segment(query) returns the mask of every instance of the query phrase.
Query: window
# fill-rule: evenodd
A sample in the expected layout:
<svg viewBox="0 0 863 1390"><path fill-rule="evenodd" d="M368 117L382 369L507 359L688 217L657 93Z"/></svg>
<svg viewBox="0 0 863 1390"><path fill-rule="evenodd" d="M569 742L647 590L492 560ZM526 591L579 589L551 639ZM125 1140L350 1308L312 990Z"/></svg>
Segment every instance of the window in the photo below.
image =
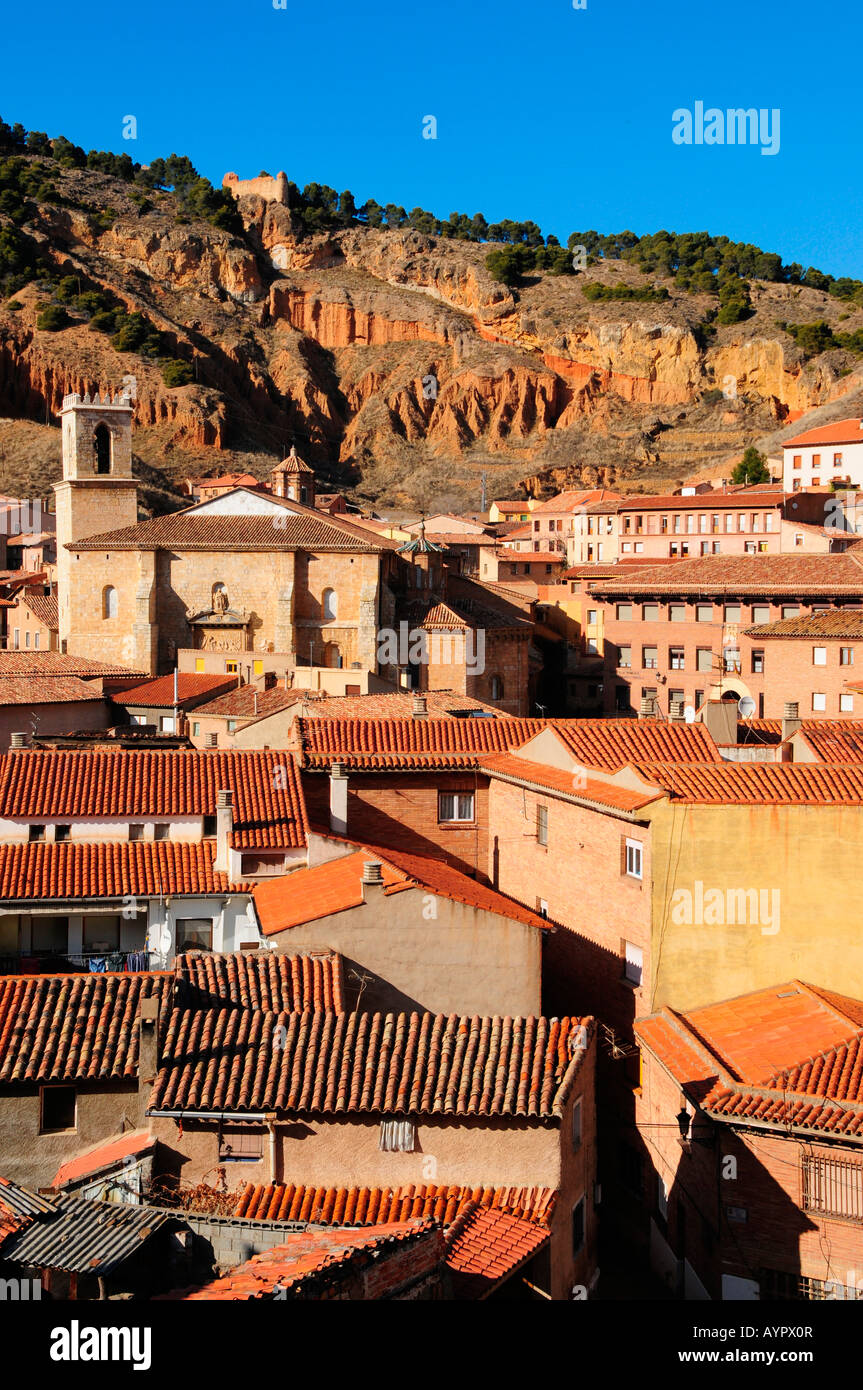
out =
<svg viewBox="0 0 863 1390"><path fill-rule="evenodd" d="M669 603L669 621L674 622L684 622L686 619L686 605L677 603Z"/></svg>
<svg viewBox="0 0 863 1390"><path fill-rule="evenodd" d="M73 1086L43 1086L40 1091L40 1133L76 1130L76 1092Z"/></svg>
<svg viewBox="0 0 863 1390"><path fill-rule="evenodd" d="M40 649L40 634L37 630L34 635L34 649Z"/></svg>
<svg viewBox="0 0 863 1390"><path fill-rule="evenodd" d="M144 823L129 823L129 840L134 841L143 840L144 836Z"/></svg>
<svg viewBox="0 0 863 1390"><path fill-rule="evenodd" d="M166 841L170 839L170 823L154 823L154 833L153 837L155 841Z"/></svg>
<svg viewBox="0 0 863 1390"><path fill-rule="evenodd" d="M751 653L751 670L753 674L764 674L764 649L753 649Z"/></svg>
<svg viewBox="0 0 863 1390"><path fill-rule="evenodd" d="M695 615L697 622L708 623L712 622L713 618L713 605L708 603L706 604L702 603L696 605Z"/></svg>
<svg viewBox="0 0 863 1390"><path fill-rule="evenodd" d="M654 622L659 621L659 605L655 603L647 603L643 605L642 612L644 622Z"/></svg>
<svg viewBox="0 0 863 1390"><path fill-rule="evenodd" d="M204 838L214 838L217 833L217 816L214 814L206 814L203 816L202 833Z"/></svg>
<svg viewBox="0 0 863 1390"><path fill-rule="evenodd" d="M31 642L31 633L29 629L25 630L25 648L30 648Z"/></svg>
<svg viewBox="0 0 863 1390"><path fill-rule="evenodd" d="M55 827L55 843L67 842L70 838L71 828L70 824L57 824Z"/></svg>
<svg viewBox="0 0 863 1390"><path fill-rule="evenodd" d="M113 619L117 617L118 611L118 594L116 589L112 586L106 586L103 591L102 600L102 611L103 619Z"/></svg>
<svg viewBox="0 0 863 1390"><path fill-rule="evenodd" d="M544 846L548 846L548 806L537 805L536 810L536 837L539 844Z"/></svg>
<svg viewBox="0 0 863 1390"><path fill-rule="evenodd" d="M822 692L812 692L812 710L815 712L826 712L826 694Z"/></svg>
<svg viewBox="0 0 863 1390"><path fill-rule="evenodd" d="M380 1127L379 1150L386 1152L402 1152L411 1153L416 1151L416 1123L411 1120L383 1120Z"/></svg>
<svg viewBox="0 0 863 1390"><path fill-rule="evenodd" d="M232 734L236 732L237 726L237 721L233 719L229 719L226 723L226 731L228 734Z"/></svg>
<svg viewBox="0 0 863 1390"><path fill-rule="evenodd" d="M618 650L618 668L631 668L631 652L632 650L630 645L621 645Z"/></svg>
<svg viewBox="0 0 863 1390"><path fill-rule="evenodd" d="M826 647L820 646L816 646L812 648L813 654L813 665L820 666L827 666L827 651Z"/></svg>
<svg viewBox="0 0 863 1390"><path fill-rule="evenodd" d="M635 985L640 985L642 981L643 969L643 952L641 948L629 942L624 942L623 960L624 964L623 976L626 981Z"/></svg>
<svg viewBox="0 0 863 1390"><path fill-rule="evenodd" d="M251 1130L243 1129L221 1133L219 1144L219 1162L260 1162L263 1157L263 1133Z"/></svg>
<svg viewBox="0 0 863 1390"><path fill-rule="evenodd" d="M752 618L753 624L761 624L770 622L770 606L766 604L752 604Z"/></svg>
<svg viewBox="0 0 863 1390"><path fill-rule="evenodd" d="M669 647L669 665L671 670L685 670L685 655L684 648L680 647Z"/></svg>
<svg viewBox="0 0 863 1390"><path fill-rule="evenodd" d="M20 630L16 627L13 632L13 649L18 650L20 645Z"/></svg>
<svg viewBox="0 0 863 1390"><path fill-rule="evenodd" d="M205 670L205 659L200 657L195 659L195 671L198 673L203 673Z"/></svg>
<svg viewBox="0 0 863 1390"><path fill-rule="evenodd" d="M86 952L105 953L118 950L120 946L120 918L114 916L90 915L83 918L83 947Z"/></svg>
<svg viewBox="0 0 863 1390"><path fill-rule="evenodd" d="M239 668L239 664L237 660L226 660L225 665L225 673L234 674L238 673Z"/></svg>
<svg viewBox="0 0 863 1390"><path fill-rule="evenodd" d="M176 923L176 948L178 952L185 948L197 948L212 949L212 932L213 924L212 919L201 919L190 918L186 919L178 919Z"/></svg>
<svg viewBox="0 0 863 1390"><path fill-rule="evenodd" d="M834 452L833 457L833 467L837 468L842 466L843 458L842 452Z"/></svg>
<svg viewBox="0 0 863 1390"><path fill-rule="evenodd" d="M785 604L787 605L782 605L781 612L782 619L786 619L798 617L800 613L799 605L795 604Z"/></svg>
<svg viewBox="0 0 863 1390"><path fill-rule="evenodd" d="M46 839L46 828L44 824L30 824L28 827L28 840L30 843L41 842Z"/></svg>
<svg viewBox="0 0 863 1390"><path fill-rule="evenodd" d="M659 1215L663 1218L667 1219L668 1209L668 1188L662 1176L657 1173L657 1208Z"/></svg>
<svg viewBox="0 0 863 1390"><path fill-rule="evenodd" d="M675 689L669 688L668 692L669 708L669 712L676 701L682 705L685 704L685 691L680 689Z"/></svg>
<svg viewBox="0 0 863 1390"><path fill-rule="evenodd" d="M839 707L840 713L847 714L853 713L854 706L852 694L841 694L839 698Z"/></svg>
<svg viewBox="0 0 863 1390"><path fill-rule="evenodd" d="M863 1164L851 1160L804 1154L802 1158L802 1174L803 1210L848 1219L863 1224Z"/></svg>
<svg viewBox="0 0 863 1390"><path fill-rule="evenodd" d="M724 611L724 620L726 624L736 624L741 622L741 605L737 604L726 604Z"/></svg>
<svg viewBox="0 0 863 1390"><path fill-rule="evenodd" d="M438 822L468 822L474 820L474 792L465 792L445 793L441 792L438 796Z"/></svg>
<svg viewBox="0 0 863 1390"><path fill-rule="evenodd" d="M713 668L713 653L711 648L697 648L696 653L696 670L703 672L710 672Z"/></svg>
<svg viewBox="0 0 863 1390"><path fill-rule="evenodd" d="M732 646L726 646L723 650L723 668L726 673L739 673L741 669L740 652L739 648Z"/></svg>
<svg viewBox="0 0 863 1390"><path fill-rule="evenodd" d="M192 730L194 738L200 736L200 721L193 721Z"/></svg>
<svg viewBox="0 0 863 1390"><path fill-rule="evenodd" d="M263 660L253 660L253 675L258 677L264 674L264 665Z"/></svg>
<svg viewBox="0 0 863 1390"><path fill-rule="evenodd" d="M752 555L757 554L758 548L755 542L746 542L744 546L744 554Z"/></svg>
<svg viewBox="0 0 863 1390"><path fill-rule="evenodd" d="M491 677L491 700L498 701L504 698L504 684L503 679L498 675Z"/></svg>
<svg viewBox="0 0 863 1390"><path fill-rule="evenodd" d="M583 1196L574 1205L572 1211L572 1252L574 1256L579 1254L584 1247L585 1235L585 1204Z"/></svg>
<svg viewBox="0 0 863 1390"><path fill-rule="evenodd" d="M658 665L658 647L654 646L644 646L642 649L642 665L644 669L655 669Z"/></svg>
<svg viewBox="0 0 863 1390"><path fill-rule="evenodd" d="M338 614L338 598L336 593L332 588L328 588L323 591L322 602L322 614L325 621L337 619Z"/></svg>
<svg viewBox="0 0 863 1390"><path fill-rule="evenodd" d="M844 646L839 648L840 656L839 666L849 666L854 664L854 648Z"/></svg>
<svg viewBox="0 0 863 1390"><path fill-rule="evenodd" d="M811 460L811 465L813 469L820 468L821 461L821 457L820 453L813 453Z"/></svg>
<svg viewBox="0 0 863 1390"><path fill-rule="evenodd" d="M597 610L593 609L587 609L587 625L595 625L597 621Z"/></svg>
<svg viewBox="0 0 863 1390"><path fill-rule="evenodd" d="M616 616L618 621L631 621L633 614L632 604L628 603L621 603L616 605Z"/></svg>
<svg viewBox="0 0 863 1390"><path fill-rule="evenodd" d="M628 838L625 841L625 875L641 880L642 877L643 849L641 842Z"/></svg>
<svg viewBox="0 0 863 1390"><path fill-rule="evenodd" d="M573 1151L577 1151L581 1147L582 1139L582 1099L578 1098L574 1103L572 1113L572 1143Z"/></svg>
<svg viewBox="0 0 863 1390"><path fill-rule="evenodd" d="M95 429L93 439L94 465L94 471L99 474L109 474L111 470L111 459L112 447L111 432L104 423L99 423Z"/></svg>
<svg viewBox="0 0 863 1390"><path fill-rule="evenodd" d="M802 455L793 455L793 469L800 469L802 464Z"/></svg>
<svg viewBox="0 0 863 1390"><path fill-rule="evenodd" d="M162 733L176 733L176 723L173 715L170 716L161 716L159 722L159 728Z"/></svg>

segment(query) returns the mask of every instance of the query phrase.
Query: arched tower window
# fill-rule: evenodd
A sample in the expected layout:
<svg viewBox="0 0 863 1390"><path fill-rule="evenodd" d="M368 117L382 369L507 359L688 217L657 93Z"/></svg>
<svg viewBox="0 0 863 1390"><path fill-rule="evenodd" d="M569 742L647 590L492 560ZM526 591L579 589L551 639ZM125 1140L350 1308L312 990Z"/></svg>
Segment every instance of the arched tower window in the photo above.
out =
<svg viewBox="0 0 863 1390"><path fill-rule="evenodd" d="M343 658L339 645L334 643L327 643L324 647L324 663L325 667L333 669L340 669L343 665Z"/></svg>
<svg viewBox="0 0 863 1390"><path fill-rule="evenodd" d="M502 699L504 694L504 686L503 679L499 676L493 676L491 680L491 699L496 701Z"/></svg>
<svg viewBox="0 0 863 1390"><path fill-rule="evenodd" d="M103 589L102 602L102 612L103 618L108 619L116 618L118 613L118 591L112 586L107 586Z"/></svg>
<svg viewBox="0 0 863 1390"><path fill-rule="evenodd" d="M99 423L94 432L94 445L95 471L99 474L109 474L111 470L112 443L110 429L103 423Z"/></svg>
<svg viewBox="0 0 863 1390"><path fill-rule="evenodd" d="M323 591L322 602L323 617L325 621L337 619L338 614L338 599L337 594L332 588L328 588Z"/></svg>

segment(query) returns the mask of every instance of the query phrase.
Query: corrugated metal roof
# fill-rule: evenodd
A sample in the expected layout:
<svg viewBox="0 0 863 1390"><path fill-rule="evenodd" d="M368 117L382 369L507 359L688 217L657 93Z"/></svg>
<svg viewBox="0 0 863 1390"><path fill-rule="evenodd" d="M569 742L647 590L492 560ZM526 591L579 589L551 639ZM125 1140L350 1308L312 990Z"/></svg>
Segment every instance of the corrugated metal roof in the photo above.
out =
<svg viewBox="0 0 863 1390"><path fill-rule="evenodd" d="M39 1268L49 1268L78 1273L102 1274L114 1268L132 1255L158 1230L177 1218L155 1212L151 1208L87 1200L73 1197L55 1198L56 1212L47 1215L10 1240L3 1248L3 1260Z"/></svg>
<svg viewBox="0 0 863 1390"><path fill-rule="evenodd" d="M0 1206L6 1207L17 1216L34 1215L54 1211L57 1206L56 1201L42 1196L3 1177L0 1177Z"/></svg>

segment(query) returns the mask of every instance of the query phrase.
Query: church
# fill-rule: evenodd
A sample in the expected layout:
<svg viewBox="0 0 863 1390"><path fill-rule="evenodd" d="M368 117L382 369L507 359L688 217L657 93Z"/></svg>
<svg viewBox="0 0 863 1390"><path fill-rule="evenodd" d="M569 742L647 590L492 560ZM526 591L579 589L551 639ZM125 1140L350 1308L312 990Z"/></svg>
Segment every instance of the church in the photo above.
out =
<svg viewBox="0 0 863 1390"><path fill-rule="evenodd" d="M377 633L393 623L395 595L389 584L402 564L395 543L343 518L315 509L315 474L294 452L273 470L271 492L241 487L174 513L139 523L137 487L132 471L132 404L124 395L66 396L61 409L63 476L56 493L60 649L154 675L173 670L179 650L288 653L295 664L377 670Z"/></svg>

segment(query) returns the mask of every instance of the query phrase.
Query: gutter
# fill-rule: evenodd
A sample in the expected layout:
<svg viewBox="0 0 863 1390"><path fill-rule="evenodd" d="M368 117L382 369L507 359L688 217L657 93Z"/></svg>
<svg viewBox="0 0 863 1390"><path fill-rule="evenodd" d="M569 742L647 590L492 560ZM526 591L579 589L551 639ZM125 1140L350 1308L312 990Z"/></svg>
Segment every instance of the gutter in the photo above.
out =
<svg viewBox="0 0 863 1390"><path fill-rule="evenodd" d="M269 1123L269 1114L261 1113L200 1111L182 1110L148 1109L145 1114L149 1117L162 1117L180 1119L226 1120L230 1122L249 1121Z"/></svg>

